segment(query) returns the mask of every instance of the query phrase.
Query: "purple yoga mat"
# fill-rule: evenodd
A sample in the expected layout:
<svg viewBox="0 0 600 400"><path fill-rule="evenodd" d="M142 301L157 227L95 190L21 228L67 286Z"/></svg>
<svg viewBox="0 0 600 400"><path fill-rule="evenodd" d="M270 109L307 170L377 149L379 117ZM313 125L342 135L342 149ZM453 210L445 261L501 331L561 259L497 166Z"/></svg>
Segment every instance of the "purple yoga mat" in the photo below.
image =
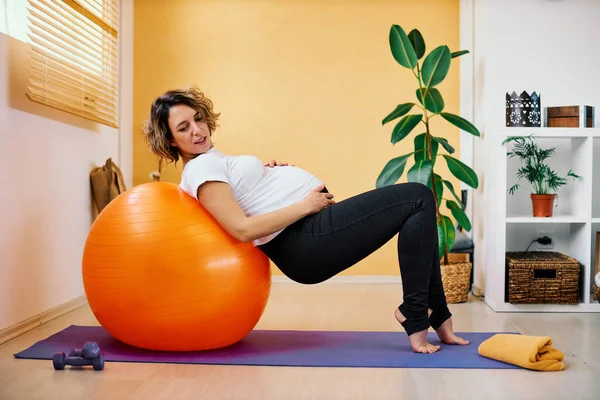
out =
<svg viewBox="0 0 600 400"><path fill-rule="evenodd" d="M479 333L473 332L459 334L472 343L467 346L450 346L441 344L441 349L437 353L427 355L414 353L409 346L405 332L333 331L255 330L238 343L223 349L191 352L166 352L146 350L133 347L118 341L108 334L101 326L71 326L55 334L14 355L18 358L51 360L55 352L67 352L72 348L81 348L86 341L97 342L106 361L125 362L202 364L270 366L327 367L430 368L512 369L518 367L481 356L477 353L478 345L496 333L493 332ZM429 333L429 342L440 344L435 333Z"/></svg>

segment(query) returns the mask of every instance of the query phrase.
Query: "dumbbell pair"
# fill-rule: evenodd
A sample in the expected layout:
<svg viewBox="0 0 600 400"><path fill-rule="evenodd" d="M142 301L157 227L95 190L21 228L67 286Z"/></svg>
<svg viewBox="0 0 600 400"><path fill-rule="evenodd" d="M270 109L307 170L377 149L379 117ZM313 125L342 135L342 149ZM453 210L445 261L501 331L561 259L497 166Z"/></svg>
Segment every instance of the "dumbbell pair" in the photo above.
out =
<svg viewBox="0 0 600 400"><path fill-rule="evenodd" d="M63 370L66 365L77 366L81 366L92 365L94 370L104 370L104 358L100 353L100 349L97 343L93 342L86 342L82 349L71 349L67 356L64 352L55 353L53 357L53 365L56 370Z"/></svg>

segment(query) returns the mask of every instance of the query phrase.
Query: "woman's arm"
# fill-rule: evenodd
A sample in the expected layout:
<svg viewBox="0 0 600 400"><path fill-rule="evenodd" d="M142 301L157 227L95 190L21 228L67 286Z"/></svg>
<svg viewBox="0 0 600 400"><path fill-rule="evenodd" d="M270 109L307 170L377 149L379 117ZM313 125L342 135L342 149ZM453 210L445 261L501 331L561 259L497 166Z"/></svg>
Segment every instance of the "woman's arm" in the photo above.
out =
<svg viewBox="0 0 600 400"><path fill-rule="evenodd" d="M323 189L324 184L314 189L304 200L276 211L250 217L246 216L234 197L230 187L226 182L210 181L199 186L197 193L198 199L202 205L232 237L243 242L249 242L281 230L305 216L317 212L333 203L333 196L329 193L319 193Z"/></svg>

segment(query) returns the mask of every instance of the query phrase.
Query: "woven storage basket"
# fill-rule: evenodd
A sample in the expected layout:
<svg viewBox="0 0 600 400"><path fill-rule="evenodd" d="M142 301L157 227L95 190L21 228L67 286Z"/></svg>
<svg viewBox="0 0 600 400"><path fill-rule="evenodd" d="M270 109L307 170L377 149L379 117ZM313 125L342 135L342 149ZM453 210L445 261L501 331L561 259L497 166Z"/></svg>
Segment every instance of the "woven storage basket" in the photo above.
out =
<svg viewBox="0 0 600 400"><path fill-rule="evenodd" d="M579 299L579 286L580 264L576 259L557 252L510 252L506 252L507 284L507 299L509 303L522 304L577 304Z"/></svg>
<svg viewBox="0 0 600 400"><path fill-rule="evenodd" d="M468 297L471 275L472 264L469 262L451 262L446 265L441 263L441 274L443 286L446 297L448 303L458 303L467 301Z"/></svg>

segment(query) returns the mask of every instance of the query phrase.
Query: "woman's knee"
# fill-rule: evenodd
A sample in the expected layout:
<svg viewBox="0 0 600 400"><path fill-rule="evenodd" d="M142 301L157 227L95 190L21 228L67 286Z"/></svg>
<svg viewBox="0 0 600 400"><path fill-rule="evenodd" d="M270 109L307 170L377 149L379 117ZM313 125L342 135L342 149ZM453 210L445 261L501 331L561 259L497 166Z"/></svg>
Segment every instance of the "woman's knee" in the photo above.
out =
<svg viewBox="0 0 600 400"><path fill-rule="evenodd" d="M417 182L408 182L394 185L399 188L397 189L409 193L412 198L416 201L421 202L425 206L435 206L435 199L432 191L427 185Z"/></svg>

